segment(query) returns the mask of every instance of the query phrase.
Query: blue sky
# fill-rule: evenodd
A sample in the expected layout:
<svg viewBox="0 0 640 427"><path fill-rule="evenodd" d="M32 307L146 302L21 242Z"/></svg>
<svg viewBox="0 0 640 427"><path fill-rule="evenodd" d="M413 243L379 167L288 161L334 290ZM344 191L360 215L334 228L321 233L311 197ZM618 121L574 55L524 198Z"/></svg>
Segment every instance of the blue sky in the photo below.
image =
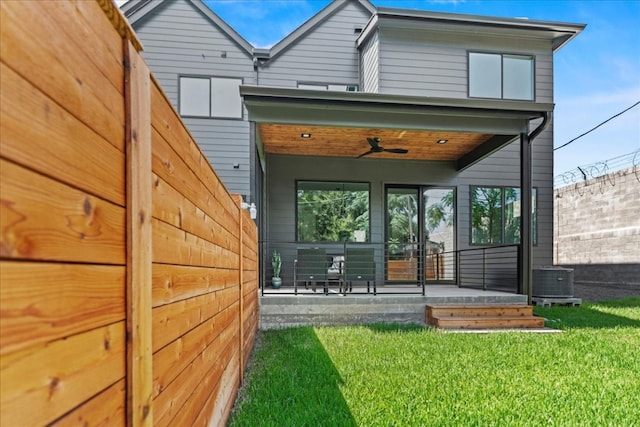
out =
<svg viewBox="0 0 640 427"><path fill-rule="evenodd" d="M555 111L554 115L555 147L560 146L640 100L640 0L533 1L417 0L372 0L375 6L506 17L525 17L532 19L588 24L586 30L555 54ZM328 4L330 0L204 0L215 12L255 46L266 47L273 45ZM608 160L640 149L640 105L555 153L555 174L581 166Z"/></svg>

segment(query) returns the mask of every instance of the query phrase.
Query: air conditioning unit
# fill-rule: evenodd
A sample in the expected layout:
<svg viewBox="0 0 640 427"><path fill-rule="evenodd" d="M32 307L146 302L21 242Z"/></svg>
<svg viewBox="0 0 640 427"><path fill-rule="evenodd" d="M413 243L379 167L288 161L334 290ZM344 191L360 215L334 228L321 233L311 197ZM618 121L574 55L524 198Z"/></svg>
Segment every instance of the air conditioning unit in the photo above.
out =
<svg viewBox="0 0 640 427"><path fill-rule="evenodd" d="M557 298L562 297L573 298L573 293L574 273L573 269L558 267L542 267L533 269L533 273L532 296L537 297Z"/></svg>

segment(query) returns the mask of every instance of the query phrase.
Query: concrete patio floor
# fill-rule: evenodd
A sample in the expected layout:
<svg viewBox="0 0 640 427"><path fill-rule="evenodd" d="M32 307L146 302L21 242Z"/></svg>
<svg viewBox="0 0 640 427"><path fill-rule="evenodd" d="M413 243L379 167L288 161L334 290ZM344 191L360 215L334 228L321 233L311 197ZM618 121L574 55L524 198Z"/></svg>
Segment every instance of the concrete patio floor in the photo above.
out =
<svg viewBox="0 0 640 427"><path fill-rule="evenodd" d="M337 287L332 287L328 295L324 295L322 289L318 288L316 292L302 288L298 295L292 295L293 289L284 287L279 290L267 288L268 293L260 297L260 328L265 329L303 325L328 325L361 324L381 322L410 323L425 325L425 305L482 304L527 304L527 296L504 292L463 288L452 285L427 285L425 296L421 295L421 289L414 285L401 286L394 285L377 288L379 293L375 295L366 293L366 286L345 295L340 294Z"/></svg>

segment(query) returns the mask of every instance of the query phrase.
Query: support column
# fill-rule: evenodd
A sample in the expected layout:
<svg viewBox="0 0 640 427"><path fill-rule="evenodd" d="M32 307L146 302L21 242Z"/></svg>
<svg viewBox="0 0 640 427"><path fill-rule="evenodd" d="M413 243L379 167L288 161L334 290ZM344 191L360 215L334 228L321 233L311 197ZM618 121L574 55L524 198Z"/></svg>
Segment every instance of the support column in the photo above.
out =
<svg viewBox="0 0 640 427"><path fill-rule="evenodd" d="M519 293L527 295L529 304L531 304L532 294L532 177L531 146L528 133L520 133L520 176L521 198L520 233L521 246L519 264L520 262L521 282L519 285Z"/></svg>

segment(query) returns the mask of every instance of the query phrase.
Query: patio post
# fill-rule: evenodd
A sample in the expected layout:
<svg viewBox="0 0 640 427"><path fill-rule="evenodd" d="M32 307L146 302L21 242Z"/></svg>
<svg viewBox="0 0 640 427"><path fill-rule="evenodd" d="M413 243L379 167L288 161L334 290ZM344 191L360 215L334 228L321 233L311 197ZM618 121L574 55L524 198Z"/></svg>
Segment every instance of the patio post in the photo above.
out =
<svg viewBox="0 0 640 427"><path fill-rule="evenodd" d="M521 200L520 231L521 249L519 252L520 274L521 282L519 285L519 292L528 296L528 304L531 304L532 292L532 237L531 233L532 227L532 186L531 163L531 147L529 135L523 132L520 136L520 166Z"/></svg>

